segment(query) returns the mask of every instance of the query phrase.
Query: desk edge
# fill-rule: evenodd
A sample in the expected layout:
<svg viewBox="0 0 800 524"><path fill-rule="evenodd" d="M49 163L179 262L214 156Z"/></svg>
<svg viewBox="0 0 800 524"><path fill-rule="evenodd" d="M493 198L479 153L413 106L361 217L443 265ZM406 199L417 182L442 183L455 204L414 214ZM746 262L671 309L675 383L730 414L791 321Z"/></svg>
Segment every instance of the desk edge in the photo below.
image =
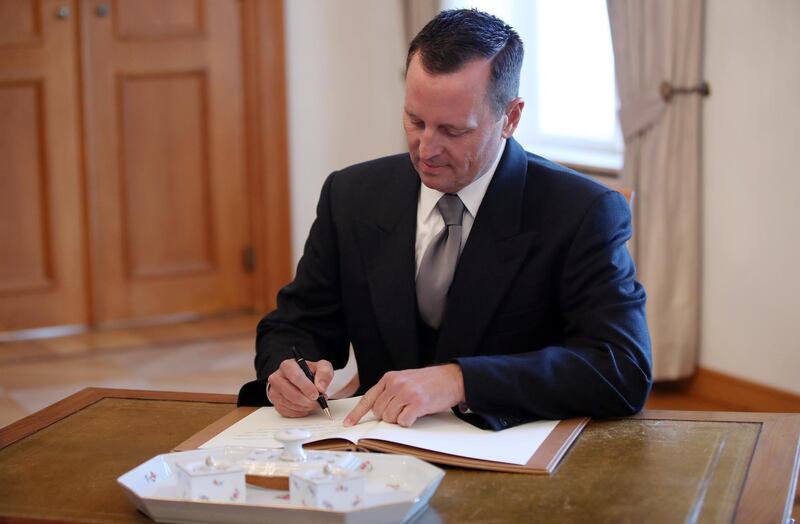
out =
<svg viewBox="0 0 800 524"><path fill-rule="evenodd" d="M82 390L0 429L0 450L73 414L105 398L126 398L148 400L186 401L232 404L236 404L236 395L228 394L196 393L126 389L102 388L89 387Z"/></svg>

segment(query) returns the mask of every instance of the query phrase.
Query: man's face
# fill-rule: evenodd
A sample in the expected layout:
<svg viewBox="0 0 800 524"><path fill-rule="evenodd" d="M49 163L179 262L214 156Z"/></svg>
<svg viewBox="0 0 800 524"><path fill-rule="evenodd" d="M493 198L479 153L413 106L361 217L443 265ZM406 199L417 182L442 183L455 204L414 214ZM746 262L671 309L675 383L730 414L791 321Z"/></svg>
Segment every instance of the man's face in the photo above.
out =
<svg viewBox="0 0 800 524"><path fill-rule="evenodd" d="M490 77L490 61L482 59L471 61L456 72L448 74L430 74L422 67L418 54L412 58L406 77L405 105L403 118L410 156L422 182L427 186L445 193L454 193L466 186L487 169L494 160L503 137L510 137L516 125L516 120L512 126L506 113L498 117L487 95Z"/></svg>

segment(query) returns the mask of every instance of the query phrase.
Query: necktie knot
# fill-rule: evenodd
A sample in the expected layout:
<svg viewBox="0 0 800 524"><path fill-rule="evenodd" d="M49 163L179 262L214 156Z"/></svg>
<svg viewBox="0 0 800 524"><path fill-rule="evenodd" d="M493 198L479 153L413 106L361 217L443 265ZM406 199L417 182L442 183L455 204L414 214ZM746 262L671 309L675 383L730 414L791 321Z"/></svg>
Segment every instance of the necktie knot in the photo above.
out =
<svg viewBox="0 0 800 524"><path fill-rule="evenodd" d="M447 227L455 225L459 226L462 224L463 214L465 207L458 195L449 193L444 195L438 200L437 207Z"/></svg>

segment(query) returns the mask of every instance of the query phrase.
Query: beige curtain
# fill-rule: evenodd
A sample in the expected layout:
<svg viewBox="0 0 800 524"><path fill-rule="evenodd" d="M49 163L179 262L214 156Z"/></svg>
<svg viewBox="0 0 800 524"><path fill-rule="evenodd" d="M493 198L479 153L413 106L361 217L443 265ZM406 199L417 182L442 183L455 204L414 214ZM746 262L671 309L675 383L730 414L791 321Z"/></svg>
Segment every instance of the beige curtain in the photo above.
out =
<svg viewBox="0 0 800 524"><path fill-rule="evenodd" d="M403 0L404 27L407 41L408 44L424 26L442 10L444 3L440 0Z"/></svg>
<svg viewBox="0 0 800 524"><path fill-rule="evenodd" d="M695 93L674 95L668 102L661 96L660 86L665 81L676 87L698 86L701 78L703 0L607 0L616 66L616 76L620 101L620 119L625 142L623 181L636 190L635 218L636 240L633 248L640 279L648 293L647 313L653 344L654 373L656 380L673 380L691 375L695 369L699 347L701 259L701 184L699 168L700 142L700 96Z"/></svg>

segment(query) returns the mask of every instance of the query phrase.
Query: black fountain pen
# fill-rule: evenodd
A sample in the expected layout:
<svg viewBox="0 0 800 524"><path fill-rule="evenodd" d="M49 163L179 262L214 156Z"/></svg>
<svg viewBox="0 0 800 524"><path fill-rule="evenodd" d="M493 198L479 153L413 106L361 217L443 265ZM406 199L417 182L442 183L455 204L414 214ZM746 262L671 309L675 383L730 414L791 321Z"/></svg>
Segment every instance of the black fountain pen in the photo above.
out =
<svg viewBox="0 0 800 524"><path fill-rule="evenodd" d="M314 384L314 376L308 366L304 358L300 354L293 345L292 350L295 360L308 379ZM320 394L317 399L317 402L324 411L330 420L333 420L331 413L324 395Z"/></svg>

